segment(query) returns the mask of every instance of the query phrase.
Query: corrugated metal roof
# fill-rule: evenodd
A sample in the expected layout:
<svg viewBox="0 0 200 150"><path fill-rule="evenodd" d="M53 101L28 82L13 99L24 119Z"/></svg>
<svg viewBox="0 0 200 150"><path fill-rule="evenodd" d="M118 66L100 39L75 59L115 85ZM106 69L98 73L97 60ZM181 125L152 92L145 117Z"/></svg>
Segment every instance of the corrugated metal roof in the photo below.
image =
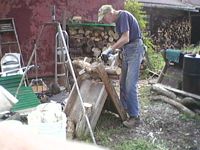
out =
<svg viewBox="0 0 200 150"><path fill-rule="evenodd" d="M163 8L173 9L182 10L189 11L193 11L198 12L197 7L196 7L193 5L187 2L186 4L186 0L185 1L181 0L166 0L168 1L164 0L137 0L142 3L143 3L145 7ZM196 0L192 0L190 1L194 1Z"/></svg>

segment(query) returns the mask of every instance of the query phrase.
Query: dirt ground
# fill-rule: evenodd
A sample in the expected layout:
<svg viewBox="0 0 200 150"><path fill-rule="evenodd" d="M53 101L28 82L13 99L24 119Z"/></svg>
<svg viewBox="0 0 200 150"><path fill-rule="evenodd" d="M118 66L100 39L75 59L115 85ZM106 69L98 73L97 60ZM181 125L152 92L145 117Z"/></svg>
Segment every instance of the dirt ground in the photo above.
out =
<svg viewBox="0 0 200 150"><path fill-rule="evenodd" d="M139 92L141 107L141 116L142 122L140 126L132 129L128 129L122 125L120 118L106 110L103 110L102 114L101 114L94 132L98 145L102 145L113 149L114 146L124 141L131 140L143 139L152 143L160 145L166 149L173 150L200 150L200 119L193 119L182 114L177 109L170 105L159 101L153 102L155 101L150 101L150 96L153 96L150 92L150 84L146 80L142 80L139 85L140 89ZM56 100L61 99L63 100L67 98L66 93L61 93L52 97L51 96L51 100ZM104 140L98 137L99 132L103 132ZM119 93L119 88L117 83L115 83L116 89Z"/></svg>
<svg viewBox="0 0 200 150"><path fill-rule="evenodd" d="M112 149L115 145L126 140L140 139L144 139L153 143L158 144L164 145L165 148L171 150L200 150L200 119L193 119L186 116L180 113L177 109L170 105L162 102L161 101L157 102L149 101L150 93L148 90L150 85L145 81L140 81L140 89L147 88L147 92L142 94L142 96L140 92L140 99L141 103L148 100L148 103L143 105L141 109L141 115L142 123L140 126L133 129L128 129L123 126L119 118L114 115L110 113L105 112L101 114L100 118L97 125L97 133L100 129L106 133L108 129L109 134L107 134L109 137L107 143L103 143L97 136L97 140L98 144L102 145L106 145ZM111 129L114 132L110 132Z"/></svg>

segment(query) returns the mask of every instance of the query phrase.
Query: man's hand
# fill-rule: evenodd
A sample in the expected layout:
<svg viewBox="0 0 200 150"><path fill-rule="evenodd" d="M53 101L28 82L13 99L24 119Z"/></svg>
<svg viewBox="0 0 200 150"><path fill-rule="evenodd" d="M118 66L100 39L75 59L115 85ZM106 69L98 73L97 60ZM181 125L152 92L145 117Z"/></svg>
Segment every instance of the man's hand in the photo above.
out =
<svg viewBox="0 0 200 150"><path fill-rule="evenodd" d="M106 63L108 60L109 55L111 54L113 50L112 49L110 46L108 49L104 50L101 54L101 59Z"/></svg>

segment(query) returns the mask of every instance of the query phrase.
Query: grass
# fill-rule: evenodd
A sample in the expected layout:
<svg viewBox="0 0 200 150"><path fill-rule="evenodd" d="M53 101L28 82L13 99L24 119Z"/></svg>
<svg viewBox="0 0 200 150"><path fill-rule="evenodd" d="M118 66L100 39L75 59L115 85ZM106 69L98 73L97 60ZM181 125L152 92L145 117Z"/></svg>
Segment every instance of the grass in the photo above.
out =
<svg viewBox="0 0 200 150"><path fill-rule="evenodd" d="M153 143L152 141L148 141L148 138L144 137L144 140L143 138L137 139L130 136L129 129L128 129L124 127L123 126L119 118L120 117L117 117L112 113L108 111L105 111L101 116L98 121L95 131L95 137L98 144L105 147L109 148L112 150L166 150L165 146L157 141L157 143ZM143 110L145 106L147 108L150 103L148 98L150 94L150 87L148 86L143 86L140 88L140 92L141 106Z"/></svg>
<svg viewBox="0 0 200 150"><path fill-rule="evenodd" d="M146 106L147 108L150 103L149 99L150 95L150 86L142 86L139 90L140 97L139 95L140 99L141 107L141 109L144 109Z"/></svg>
<svg viewBox="0 0 200 150"><path fill-rule="evenodd" d="M190 115L182 113L183 114L180 114L179 118L184 121L195 121L193 120L197 121L200 121L200 115L196 115L195 117L191 117Z"/></svg>
<svg viewBox="0 0 200 150"><path fill-rule="evenodd" d="M138 139L136 140L130 140L124 141L121 143L117 145L116 145L114 149L117 150L165 150L165 149L162 145L156 144L154 144L150 142L143 139Z"/></svg>

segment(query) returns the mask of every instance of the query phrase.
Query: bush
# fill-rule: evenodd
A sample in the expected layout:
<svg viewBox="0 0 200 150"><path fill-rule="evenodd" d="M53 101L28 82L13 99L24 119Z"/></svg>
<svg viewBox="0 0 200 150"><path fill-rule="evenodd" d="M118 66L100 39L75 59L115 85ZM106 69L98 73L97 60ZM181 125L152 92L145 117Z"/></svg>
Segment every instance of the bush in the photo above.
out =
<svg viewBox="0 0 200 150"><path fill-rule="evenodd" d="M138 21L139 24L143 34L143 39L144 43L147 47L147 52L150 64L148 64L149 69L153 71L158 71L162 69L164 65L164 61L162 56L161 54L154 51L154 45L152 40L148 34L147 28L147 24L148 25L146 12L143 9L143 8L142 4L135 0L127 0L125 3L125 4L124 8L135 16Z"/></svg>

